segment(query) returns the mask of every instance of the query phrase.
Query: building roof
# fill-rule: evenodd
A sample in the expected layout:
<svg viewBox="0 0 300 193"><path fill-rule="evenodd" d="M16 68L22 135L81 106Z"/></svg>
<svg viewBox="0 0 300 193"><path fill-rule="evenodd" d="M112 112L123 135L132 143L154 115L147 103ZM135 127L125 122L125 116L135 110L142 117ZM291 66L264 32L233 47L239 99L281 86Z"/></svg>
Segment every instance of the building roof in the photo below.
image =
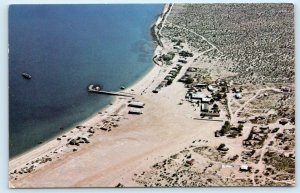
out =
<svg viewBox="0 0 300 193"><path fill-rule="evenodd" d="M129 113L140 114L142 114L144 112L140 109L135 108L131 108L129 111Z"/></svg>
<svg viewBox="0 0 300 193"><path fill-rule="evenodd" d="M194 99L201 99L206 97L206 95L200 92L195 92L197 93L191 93L191 98Z"/></svg>
<svg viewBox="0 0 300 193"><path fill-rule="evenodd" d="M288 123L288 119L284 118L282 118L278 121L281 123Z"/></svg>
<svg viewBox="0 0 300 193"><path fill-rule="evenodd" d="M209 105L205 103L202 103L201 106L201 110L204 111L206 110L207 112L209 109Z"/></svg>
<svg viewBox="0 0 300 193"><path fill-rule="evenodd" d="M248 170L249 168L249 166L245 164L244 164L240 166L240 169L243 170Z"/></svg>
<svg viewBox="0 0 300 193"><path fill-rule="evenodd" d="M217 90L217 88L212 86L213 85L209 85L208 88L209 91L213 91Z"/></svg>
<svg viewBox="0 0 300 193"><path fill-rule="evenodd" d="M263 125L259 127L261 128L259 129L269 129L269 126L265 125Z"/></svg>
<svg viewBox="0 0 300 193"><path fill-rule="evenodd" d="M198 87L206 87L208 85L204 83L199 83L193 86Z"/></svg>
<svg viewBox="0 0 300 193"><path fill-rule="evenodd" d="M240 99L241 97L242 99L242 94L241 93L237 93L236 92L235 97Z"/></svg>
<svg viewBox="0 0 300 193"><path fill-rule="evenodd" d="M137 101L134 101L130 103L129 106L135 106L144 107L145 105L145 103Z"/></svg>
<svg viewBox="0 0 300 193"><path fill-rule="evenodd" d="M203 97L201 101L204 102L210 102L211 99L206 97L204 99Z"/></svg>

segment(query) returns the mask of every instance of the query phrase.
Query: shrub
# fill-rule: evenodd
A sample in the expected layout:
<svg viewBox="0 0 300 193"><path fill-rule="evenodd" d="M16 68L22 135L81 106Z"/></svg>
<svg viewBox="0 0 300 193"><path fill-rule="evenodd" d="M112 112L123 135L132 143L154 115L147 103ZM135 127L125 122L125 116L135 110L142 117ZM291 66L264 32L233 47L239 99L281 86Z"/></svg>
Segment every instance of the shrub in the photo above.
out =
<svg viewBox="0 0 300 193"><path fill-rule="evenodd" d="M194 79L193 81L193 78L189 77L190 78L187 78L185 82L186 84L190 84L193 83Z"/></svg>
<svg viewBox="0 0 300 193"><path fill-rule="evenodd" d="M222 142L217 149L219 150L224 148L225 146L224 142L223 144Z"/></svg>
<svg viewBox="0 0 300 193"><path fill-rule="evenodd" d="M170 79L167 81L167 85L171 85L173 81L174 80Z"/></svg>

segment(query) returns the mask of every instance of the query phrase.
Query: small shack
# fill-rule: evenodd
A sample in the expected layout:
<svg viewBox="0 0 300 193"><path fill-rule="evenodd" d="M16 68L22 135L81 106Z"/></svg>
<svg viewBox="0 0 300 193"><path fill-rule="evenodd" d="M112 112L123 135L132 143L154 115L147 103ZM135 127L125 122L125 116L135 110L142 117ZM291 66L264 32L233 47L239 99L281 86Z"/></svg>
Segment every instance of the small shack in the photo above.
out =
<svg viewBox="0 0 300 193"><path fill-rule="evenodd" d="M240 166L240 171L245 172L249 171L249 169L250 169L248 165L244 164Z"/></svg>
<svg viewBox="0 0 300 193"><path fill-rule="evenodd" d="M202 103L201 106L201 111L204 112L208 112L209 110L209 105L206 103Z"/></svg>
<svg viewBox="0 0 300 193"><path fill-rule="evenodd" d="M260 129L263 130L268 130L269 128L269 126L265 125L260 126Z"/></svg>
<svg viewBox="0 0 300 193"><path fill-rule="evenodd" d="M242 94L240 93L236 93L235 96L236 99L241 99L242 98Z"/></svg>
<svg viewBox="0 0 300 193"><path fill-rule="evenodd" d="M244 124L248 121L246 120L239 120L238 123L240 124Z"/></svg>
<svg viewBox="0 0 300 193"><path fill-rule="evenodd" d="M135 108L131 108L128 113L131 114L143 114L143 111L140 109Z"/></svg>
<svg viewBox="0 0 300 193"><path fill-rule="evenodd" d="M179 59L178 62L180 62L184 64L188 62L185 60Z"/></svg>
<svg viewBox="0 0 300 193"><path fill-rule="evenodd" d="M168 75L163 79L166 80L173 80L172 76Z"/></svg>
<svg viewBox="0 0 300 193"><path fill-rule="evenodd" d="M187 164L190 166L191 166L195 163L195 159L190 159L192 160L187 160L186 163Z"/></svg>
<svg viewBox="0 0 300 193"><path fill-rule="evenodd" d="M208 85L207 89L209 89L207 90L211 92L215 92L219 89L217 88L212 85Z"/></svg>
<svg viewBox="0 0 300 193"><path fill-rule="evenodd" d="M192 72L196 72L197 70L197 68L191 67L190 66L187 70L187 71Z"/></svg>
<svg viewBox="0 0 300 193"><path fill-rule="evenodd" d="M210 103L211 101L211 99L206 97L205 97L201 99L201 102L204 103Z"/></svg>
<svg viewBox="0 0 300 193"><path fill-rule="evenodd" d="M284 125L288 123L289 122L288 119L284 118L283 118L279 120L279 123L282 125Z"/></svg>
<svg viewBox="0 0 300 193"><path fill-rule="evenodd" d="M197 83L199 84L195 84L194 87L203 88L207 87L208 85L204 83Z"/></svg>
<svg viewBox="0 0 300 193"><path fill-rule="evenodd" d="M206 95L200 92L195 92L197 93L191 93L190 98L194 100L201 100L206 97Z"/></svg>
<svg viewBox="0 0 300 193"><path fill-rule="evenodd" d="M283 87L282 86L281 91L285 92L289 92L291 90L287 87Z"/></svg>
<svg viewBox="0 0 300 193"><path fill-rule="evenodd" d="M144 108L145 104L145 103L137 101L134 101L128 104L130 105L127 106L131 107L142 108Z"/></svg>

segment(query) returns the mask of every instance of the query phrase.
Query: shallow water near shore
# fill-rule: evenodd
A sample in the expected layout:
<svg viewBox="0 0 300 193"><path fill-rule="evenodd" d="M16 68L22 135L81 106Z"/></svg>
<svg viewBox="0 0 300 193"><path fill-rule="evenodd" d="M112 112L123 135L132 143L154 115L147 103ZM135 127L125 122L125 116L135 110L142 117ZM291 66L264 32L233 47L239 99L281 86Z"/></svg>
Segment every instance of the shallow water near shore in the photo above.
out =
<svg viewBox="0 0 300 193"><path fill-rule="evenodd" d="M153 66L152 57L155 46L150 33L150 27L162 10L163 5L152 5L15 5L10 7L9 12L9 149L9 154L11 158L35 146L41 141L48 140L63 131L59 128L66 129L87 118L110 103L112 98L108 96L88 93L87 86L92 83L101 85L104 90L116 91L122 86L129 86L149 71ZM21 76L22 72L26 72L33 76L31 80L26 80Z"/></svg>

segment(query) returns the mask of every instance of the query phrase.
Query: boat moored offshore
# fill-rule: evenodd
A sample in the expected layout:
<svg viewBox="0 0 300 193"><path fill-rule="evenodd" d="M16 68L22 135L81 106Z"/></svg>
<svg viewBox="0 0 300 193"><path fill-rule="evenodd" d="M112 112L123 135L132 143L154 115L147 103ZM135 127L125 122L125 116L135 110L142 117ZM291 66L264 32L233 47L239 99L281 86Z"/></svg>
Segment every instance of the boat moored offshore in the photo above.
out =
<svg viewBox="0 0 300 193"><path fill-rule="evenodd" d="M22 76L26 79L31 79L32 77L30 74L26 73L22 73Z"/></svg>

